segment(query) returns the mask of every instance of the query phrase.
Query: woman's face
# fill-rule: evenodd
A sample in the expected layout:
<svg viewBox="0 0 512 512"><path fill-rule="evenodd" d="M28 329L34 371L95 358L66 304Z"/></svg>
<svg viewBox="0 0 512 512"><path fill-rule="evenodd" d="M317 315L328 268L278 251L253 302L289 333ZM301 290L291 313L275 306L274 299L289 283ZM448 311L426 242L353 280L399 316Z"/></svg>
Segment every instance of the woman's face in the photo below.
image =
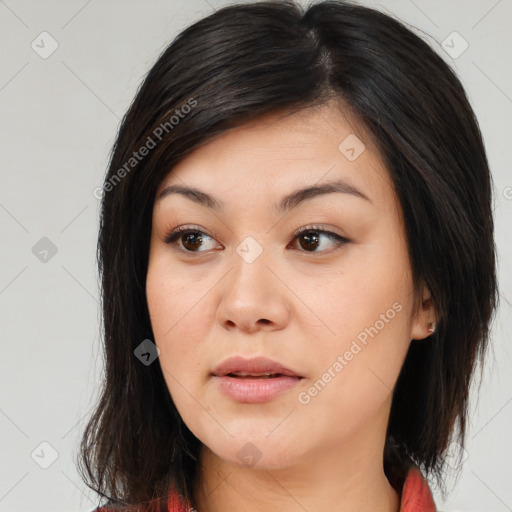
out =
<svg viewBox="0 0 512 512"><path fill-rule="evenodd" d="M171 396L186 425L203 444L224 461L269 469L304 463L322 453L336 455L352 446L378 446L384 439L392 392L411 340L428 336L425 310L413 311L413 291L404 228L391 181L381 159L365 134L333 107L285 115L272 114L224 134L199 149L178 164L161 183L155 200L146 288L148 306L160 364ZM272 379L212 376L216 367L230 356L266 357L294 371L302 379ZM179 226L190 231L179 234L167 245L165 238ZM263 387L285 385L278 394L264 395ZM285 202L286 197L308 187L320 187L316 192L302 193ZM242 387L241 395L230 395L225 388ZM179 191L159 194L172 184L183 188ZM321 186L340 182L324 194ZM184 193L184 188L196 189L202 194ZM254 393L246 396L243 390L252 386Z"/></svg>

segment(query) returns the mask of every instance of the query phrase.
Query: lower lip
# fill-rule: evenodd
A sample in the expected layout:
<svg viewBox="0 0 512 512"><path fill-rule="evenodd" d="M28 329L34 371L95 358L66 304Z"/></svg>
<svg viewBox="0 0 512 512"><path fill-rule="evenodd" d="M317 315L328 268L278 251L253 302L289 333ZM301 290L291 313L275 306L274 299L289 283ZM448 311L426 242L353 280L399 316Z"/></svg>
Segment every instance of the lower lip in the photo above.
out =
<svg viewBox="0 0 512 512"><path fill-rule="evenodd" d="M254 378L222 376L213 376L218 383L222 391L231 398L242 403L260 403L269 401L281 394L295 387L301 379L300 377L283 376L271 378Z"/></svg>

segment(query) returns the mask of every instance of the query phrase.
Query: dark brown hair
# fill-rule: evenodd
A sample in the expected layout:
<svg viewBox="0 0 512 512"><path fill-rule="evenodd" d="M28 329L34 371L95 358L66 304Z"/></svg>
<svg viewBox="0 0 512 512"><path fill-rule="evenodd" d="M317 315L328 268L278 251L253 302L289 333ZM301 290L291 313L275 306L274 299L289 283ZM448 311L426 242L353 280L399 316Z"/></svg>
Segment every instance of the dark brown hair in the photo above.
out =
<svg viewBox="0 0 512 512"><path fill-rule="evenodd" d="M342 1L319 1L304 8L290 0L226 6L190 26L174 39L147 74L120 126L103 189L97 259L102 282L102 305L106 367L101 398L82 438L79 467L87 484L112 503L138 504L167 495L172 486L189 501L201 444L185 425L172 402L159 364L143 365L133 354L143 340L154 340L146 302L145 287L154 196L161 181L181 159L215 136L266 113L324 105L333 99L353 111L375 142L392 179L403 214L415 291L427 285L439 316L435 333L425 341L412 342L394 390L383 463L388 480L399 491L411 463L434 476L443 489L444 453L456 431L459 443L464 446L469 390L474 370L487 351L490 326L498 301L492 210L492 182L479 125L459 79L445 61L405 25L380 11Z"/></svg>

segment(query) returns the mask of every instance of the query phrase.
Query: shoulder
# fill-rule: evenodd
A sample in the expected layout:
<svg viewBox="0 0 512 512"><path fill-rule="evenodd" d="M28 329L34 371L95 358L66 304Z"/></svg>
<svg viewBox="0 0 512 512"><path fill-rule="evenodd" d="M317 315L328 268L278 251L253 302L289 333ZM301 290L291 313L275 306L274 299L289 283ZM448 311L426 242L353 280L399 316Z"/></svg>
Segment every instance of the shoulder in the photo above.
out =
<svg viewBox="0 0 512 512"><path fill-rule="evenodd" d="M436 512L436 508L430 488L427 481L421 472L417 467L411 467L408 472L403 487L402 492L400 512Z"/></svg>

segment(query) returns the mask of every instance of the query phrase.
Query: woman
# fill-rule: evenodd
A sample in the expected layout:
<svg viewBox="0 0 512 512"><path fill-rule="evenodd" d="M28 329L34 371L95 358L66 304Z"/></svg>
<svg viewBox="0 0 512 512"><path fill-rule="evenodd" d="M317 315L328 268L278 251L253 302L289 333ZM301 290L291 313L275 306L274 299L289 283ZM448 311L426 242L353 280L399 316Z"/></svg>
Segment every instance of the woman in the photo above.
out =
<svg viewBox="0 0 512 512"><path fill-rule="evenodd" d="M445 62L422 40L391 17L372 9L337 1L318 2L305 9L290 1L227 6L184 30L162 54L145 79L120 128L103 189L98 255L102 284L106 372L102 398L83 436L80 462L85 482L109 501L99 510L254 511L268 510L433 511L435 507L426 477L432 475L443 490L444 453L455 439L464 445L469 383L477 362L484 357L497 298L490 173L478 124L459 80Z"/></svg>

